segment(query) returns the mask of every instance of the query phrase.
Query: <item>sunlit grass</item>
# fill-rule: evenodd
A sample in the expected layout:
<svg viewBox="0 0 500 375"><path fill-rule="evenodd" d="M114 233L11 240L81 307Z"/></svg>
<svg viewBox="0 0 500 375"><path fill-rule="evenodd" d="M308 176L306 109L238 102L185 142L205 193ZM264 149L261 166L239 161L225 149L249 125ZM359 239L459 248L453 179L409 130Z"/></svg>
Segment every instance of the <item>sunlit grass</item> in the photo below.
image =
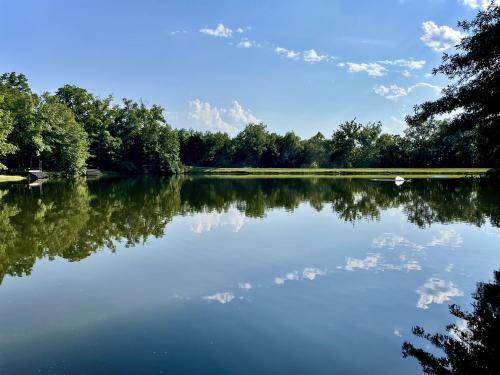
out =
<svg viewBox="0 0 500 375"><path fill-rule="evenodd" d="M0 175L0 183L3 182L12 182L21 181L25 179L26 178L22 176L12 175Z"/></svg>
<svg viewBox="0 0 500 375"><path fill-rule="evenodd" d="M187 173L194 174L210 174L257 175L344 175L368 177L374 178L399 175L403 175L409 177L431 177L435 175L445 176L449 175L468 176L485 174L490 168L215 168L193 167L187 167Z"/></svg>

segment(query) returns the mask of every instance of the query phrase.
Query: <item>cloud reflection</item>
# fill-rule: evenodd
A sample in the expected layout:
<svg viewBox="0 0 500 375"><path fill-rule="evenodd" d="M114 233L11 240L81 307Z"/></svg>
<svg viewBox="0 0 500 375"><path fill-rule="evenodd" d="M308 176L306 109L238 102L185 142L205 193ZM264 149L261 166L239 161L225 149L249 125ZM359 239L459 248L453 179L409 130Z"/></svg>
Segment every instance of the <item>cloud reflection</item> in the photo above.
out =
<svg viewBox="0 0 500 375"><path fill-rule="evenodd" d="M446 301L449 301L452 297L461 296L463 295L463 292L454 286L452 282L436 278L431 278L422 285L416 291L420 296L417 302L417 307L423 309L428 309L428 305L433 304L431 303L441 304Z"/></svg>
<svg viewBox="0 0 500 375"><path fill-rule="evenodd" d="M248 290L252 289L252 284L251 284L247 282L243 282L238 284L238 287L243 290Z"/></svg>
<svg viewBox="0 0 500 375"><path fill-rule="evenodd" d="M461 235L452 228L440 230L438 236L433 238L429 245L430 246L437 246L456 247L460 247L463 242Z"/></svg>
<svg viewBox="0 0 500 375"><path fill-rule="evenodd" d="M245 214L232 207L228 211L220 213L218 212L202 212L192 216L191 229L194 233L198 233L209 232L215 228L227 225L232 227L233 232L237 233L242 229L246 222Z"/></svg>
<svg viewBox="0 0 500 375"><path fill-rule="evenodd" d="M326 271L318 268L312 267L305 267L300 275L296 270L288 273L283 277L279 276L274 278L274 283L278 285L283 285L287 281L294 281L302 279L315 280L318 276L322 276L326 275Z"/></svg>
<svg viewBox="0 0 500 375"><path fill-rule="evenodd" d="M203 297L204 300L214 301L218 302L222 304L230 303L235 297L233 293L229 292L221 292L223 293L219 293L212 295Z"/></svg>

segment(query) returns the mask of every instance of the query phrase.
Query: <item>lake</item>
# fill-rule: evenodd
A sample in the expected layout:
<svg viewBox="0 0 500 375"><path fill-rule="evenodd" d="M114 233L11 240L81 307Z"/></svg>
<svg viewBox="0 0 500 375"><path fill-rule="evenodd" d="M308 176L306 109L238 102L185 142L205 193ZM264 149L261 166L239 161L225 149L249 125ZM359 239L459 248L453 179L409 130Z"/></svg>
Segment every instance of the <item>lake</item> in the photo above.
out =
<svg viewBox="0 0 500 375"><path fill-rule="evenodd" d="M421 374L420 365L413 359L402 359L401 346L405 340L421 344L411 333L412 326L420 325L434 333L455 321L447 306L453 302L469 310L476 282L491 280L493 271L500 267L500 197L498 185L474 179L417 179L398 186L393 182L326 178L252 178L234 177L171 177L104 178L96 181L48 182L38 186L23 184L0 185L0 374L318 374Z"/></svg>

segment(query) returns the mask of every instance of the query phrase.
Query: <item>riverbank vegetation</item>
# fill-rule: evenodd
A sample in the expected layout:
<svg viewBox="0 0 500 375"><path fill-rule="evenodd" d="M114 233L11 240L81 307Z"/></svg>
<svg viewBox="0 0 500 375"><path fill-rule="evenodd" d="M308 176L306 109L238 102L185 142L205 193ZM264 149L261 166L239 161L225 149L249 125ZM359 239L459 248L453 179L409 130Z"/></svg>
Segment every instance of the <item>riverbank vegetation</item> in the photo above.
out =
<svg viewBox="0 0 500 375"><path fill-rule="evenodd" d="M292 131L283 135L269 132L263 123L249 124L233 138L226 134L172 128L167 122L162 107L155 105L150 106L127 99L117 102L110 96L101 98L78 86L66 85L51 93L35 94L30 88L26 76L12 72L0 75L0 168L15 171L40 167L72 176L83 174L87 167L130 173L176 174L183 171L183 165L205 167L312 168L318 168L489 167L498 167L500 163L500 66L500 49L490 47L500 45L500 7L490 7L484 11L480 11L474 20L461 22L460 27L468 34L458 45L456 54L443 56L443 64L433 71L446 75L452 82L444 91L440 99L417 106L414 115L407 118L408 126L403 135L385 134L381 122L364 124L354 120L341 123L330 136L319 133L308 139L302 139Z"/></svg>

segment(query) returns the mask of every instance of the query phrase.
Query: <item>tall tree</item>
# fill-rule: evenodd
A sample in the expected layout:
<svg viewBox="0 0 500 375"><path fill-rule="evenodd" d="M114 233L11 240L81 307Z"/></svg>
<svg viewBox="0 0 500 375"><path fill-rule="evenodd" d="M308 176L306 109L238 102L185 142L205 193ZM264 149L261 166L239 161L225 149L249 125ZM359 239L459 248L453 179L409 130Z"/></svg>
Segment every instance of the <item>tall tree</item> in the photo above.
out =
<svg viewBox="0 0 500 375"><path fill-rule="evenodd" d="M235 144L235 163L239 165L248 166L259 166L263 155L269 144L269 135L264 124L260 123L261 124L250 124L246 126L244 130L239 133L234 140Z"/></svg>
<svg viewBox="0 0 500 375"><path fill-rule="evenodd" d="M85 89L72 85L65 85L57 90L56 95L60 101L73 111L76 121L82 124L88 135L89 141L89 164L99 168L109 168L114 161L118 141L110 134L110 127L114 119L115 112L112 103L112 96L102 99L90 93Z"/></svg>
<svg viewBox="0 0 500 375"><path fill-rule="evenodd" d="M54 97L45 93L42 97L42 103L38 112L38 122L42 129L42 136L44 141L45 147L41 155L43 161L49 169L62 172L67 175L72 176L76 176L84 173L86 169L86 161L88 157L88 140L87 135L82 125L75 120L73 113L69 108L62 104Z"/></svg>
<svg viewBox="0 0 500 375"><path fill-rule="evenodd" d="M3 99L0 103L0 109L9 113L9 117L11 118L12 130L8 136L8 142L16 146L17 151L11 164L15 164L18 167L32 167L37 164L37 159L45 147L43 140L41 124L37 122L37 109L39 104L39 100L38 96L31 92L26 75L13 73L3 73L0 77L0 95Z"/></svg>
<svg viewBox="0 0 500 375"><path fill-rule="evenodd" d="M9 134L13 131L13 121L11 116L9 112L5 111L0 108L0 158L13 153L17 150L17 147L9 142L8 139ZM7 168L0 160L0 170ZM4 99L0 96L0 102Z"/></svg>
<svg viewBox="0 0 500 375"><path fill-rule="evenodd" d="M423 103L415 108L415 114L407 118L409 125L418 129L429 119L435 116L456 113L452 118L450 124L451 129L455 131L470 132L479 152L479 160L483 165L500 166L500 104L500 49L500 6L491 5L485 11L480 11L472 21L461 21L458 25L466 34L457 46L457 52L453 54L444 54L442 64L433 70L433 74L443 74L453 81L443 91L441 98Z"/></svg>

